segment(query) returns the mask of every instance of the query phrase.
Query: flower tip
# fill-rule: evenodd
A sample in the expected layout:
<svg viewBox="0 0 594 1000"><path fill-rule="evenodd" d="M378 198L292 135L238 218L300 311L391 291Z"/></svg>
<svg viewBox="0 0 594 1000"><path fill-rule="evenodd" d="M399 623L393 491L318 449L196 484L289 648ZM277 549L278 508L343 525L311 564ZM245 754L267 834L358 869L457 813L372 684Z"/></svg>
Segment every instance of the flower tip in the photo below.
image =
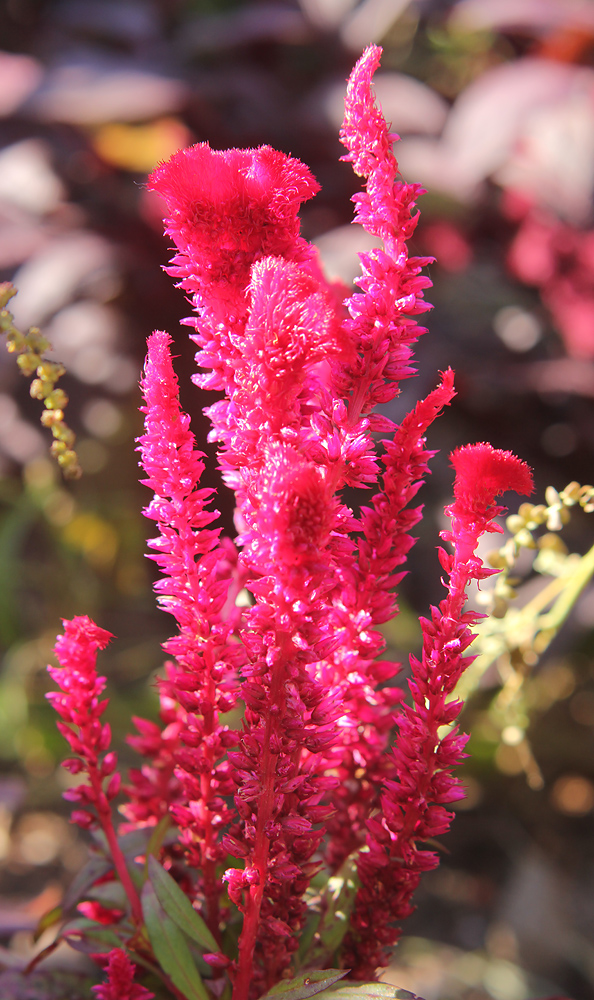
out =
<svg viewBox="0 0 594 1000"><path fill-rule="evenodd" d="M451 455L451 463L455 470L454 495L459 498L473 496L479 493L485 497L489 497L489 503L495 497L509 490L525 495L531 494L534 488L532 474L529 466L510 451L493 448L489 443L483 442L459 447Z"/></svg>
<svg viewBox="0 0 594 1000"><path fill-rule="evenodd" d="M351 79L356 79L363 76L369 81L379 66L383 52L383 47L370 43L364 50L351 73Z"/></svg>
<svg viewBox="0 0 594 1000"><path fill-rule="evenodd" d="M91 619L85 615L75 616L70 620L66 619L62 619L62 623L64 628L64 639L68 639L78 641L86 645L93 646L101 650L104 650L114 636L112 633L100 627ZM59 636L58 641L63 637Z"/></svg>

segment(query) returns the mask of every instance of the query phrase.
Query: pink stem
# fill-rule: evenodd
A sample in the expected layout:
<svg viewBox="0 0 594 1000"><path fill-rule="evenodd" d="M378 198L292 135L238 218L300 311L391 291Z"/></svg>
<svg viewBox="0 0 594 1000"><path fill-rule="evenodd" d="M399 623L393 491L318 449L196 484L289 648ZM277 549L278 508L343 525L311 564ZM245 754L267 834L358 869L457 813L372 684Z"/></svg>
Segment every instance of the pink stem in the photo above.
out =
<svg viewBox="0 0 594 1000"><path fill-rule="evenodd" d="M92 786L95 792L95 800L98 817L109 846L110 853L118 876L130 903L134 922L141 928L144 923L141 902L128 870L125 858L117 839L112 820L111 810L102 786L102 782L96 766L88 762L88 768Z"/></svg>
<svg viewBox="0 0 594 1000"><path fill-rule="evenodd" d="M265 831L272 816L274 801L274 787L276 771L277 755L273 754L270 748L273 731L276 726L278 713L270 710L266 713L265 734L261 767L262 791L258 806L258 817L252 865L257 869L259 876L258 884L250 887L246 902L243 926L239 942L238 970L233 989L232 1000L248 1000L249 988L252 980L254 952L259 924L260 913L266 882L268 855L270 843ZM276 669L270 693L270 707L278 705L284 674L284 658Z"/></svg>

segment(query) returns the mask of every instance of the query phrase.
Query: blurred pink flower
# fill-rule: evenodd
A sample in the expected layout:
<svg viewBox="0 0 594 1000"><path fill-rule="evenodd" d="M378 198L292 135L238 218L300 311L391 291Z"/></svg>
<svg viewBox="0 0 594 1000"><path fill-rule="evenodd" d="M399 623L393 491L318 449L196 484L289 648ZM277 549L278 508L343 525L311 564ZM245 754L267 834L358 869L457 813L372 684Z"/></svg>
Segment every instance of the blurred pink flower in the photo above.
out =
<svg viewBox="0 0 594 1000"><path fill-rule="evenodd" d="M109 954L107 965L107 982L90 988L96 1000L154 1000L154 994L138 984L134 984L135 967L122 949L114 949Z"/></svg>

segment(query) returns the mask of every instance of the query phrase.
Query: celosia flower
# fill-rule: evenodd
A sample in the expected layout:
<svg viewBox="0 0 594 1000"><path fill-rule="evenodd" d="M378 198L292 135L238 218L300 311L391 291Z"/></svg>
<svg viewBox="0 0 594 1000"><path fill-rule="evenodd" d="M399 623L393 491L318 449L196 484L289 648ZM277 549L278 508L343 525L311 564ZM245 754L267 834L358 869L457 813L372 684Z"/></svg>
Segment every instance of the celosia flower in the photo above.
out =
<svg viewBox="0 0 594 1000"><path fill-rule="evenodd" d="M109 954L107 965L108 982L91 987L92 992L97 1000L154 1000L154 994L142 986L133 982L136 968L122 949L113 949Z"/></svg>
<svg viewBox="0 0 594 1000"><path fill-rule="evenodd" d="M483 517L483 511L488 511L496 496L508 490L512 490L521 494L530 494L533 489L532 475L527 465L510 452L494 448L488 442L459 447L451 454L451 461L455 471L454 493L457 503L457 509L467 509L470 515L474 509Z"/></svg>
<svg viewBox="0 0 594 1000"><path fill-rule="evenodd" d="M166 689L187 714L173 750L182 790L170 807L192 864L200 868L199 890L213 934L219 933L217 864L227 852L240 861L225 873L229 897L243 915L238 958L229 967L236 1000L263 993L282 978L297 947L305 915L304 897L327 824L327 857L333 867L365 841L353 927L340 959L358 977L372 977L397 933L391 925L411 910L410 898L421 871L435 862L417 843L446 829L450 816L442 806L459 795L450 769L460 758L464 739L454 734L438 740L438 728L455 720L459 706L447 700L464 665L473 616L462 613L465 584L486 574L473 554L478 536L499 511L490 485L522 487L527 479L512 462L476 453L484 474L478 492L458 488L452 509L455 556L442 556L450 577L450 594L423 624L425 643L422 661L413 660L412 705L399 711L399 738L393 754L386 753L401 692L388 685L399 665L376 659L385 646L378 627L398 610L394 596L422 509L409 507L428 469L425 432L454 394L452 373L397 426L372 409L398 395L400 379L411 377L412 345L423 331L414 318L425 311L423 267L429 259L408 257L407 242L416 225L415 204L420 188L400 182L391 136L370 88L381 50L371 45L357 65L349 83L342 137L355 170L366 178L366 191L355 197L358 221L383 240L383 248L362 255L359 288L345 303L324 277L315 252L298 234L299 203L316 191L315 181L299 161L269 149L213 151L204 143L176 155L153 174L150 184L170 206L167 230L179 249L171 270L192 298L201 386L225 390L225 397L208 408L225 483L236 492L238 537L234 545L208 526L215 515L206 510L210 492L198 489L202 463L180 405L165 333L151 337L144 379L146 433L140 440L143 465L155 497L145 512L158 523L159 537L150 542L164 577L157 585L161 605L177 619L180 634L165 645L179 665L171 668ZM340 498L343 487L379 483L380 490L356 518ZM245 704L242 731L228 734L220 720L240 697ZM235 605L239 587L246 587L255 602L242 610ZM166 747L146 734L155 761ZM374 434L395 432L379 451Z"/></svg>
<svg viewBox="0 0 594 1000"><path fill-rule="evenodd" d="M75 775L86 769L90 779L89 785L82 783L64 793L65 797L80 804L81 808L72 814L72 820L84 827L96 825L93 808L100 813L110 810L110 803L119 790L120 776L116 771L117 757L112 751L101 762L99 754L105 754L111 741L111 731L108 723L101 724L100 718L108 702L99 699L105 688L106 679L96 674L96 654L98 649L104 649L113 635L99 627L86 616L78 616L71 621L63 620L64 634L57 637L54 651L61 667L48 666L48 671L62 690L45 695L63 720L57 723L59 730L69 743L77 757L63 762L63 766ZM103 782L109 776L109 786L104 791Z"/></svg>
<svg viewBox="0 0 594 1000"><path fill-rule="evenodd" d="M61 692L50 692L46 696L61 717L58 728L77 756L64 761L63 765L73 774L86 773L89 779L64 792L64 798L77 803L80 807L72 813L71 820L84 828L100 825L107 839L113 862L126 893L136 922L142 925L142 912L139 898L131 879L113 827L111 803L120 790L121 776L116 770L117 758L115 751L107 752L112 737L109 723L101 723L100 718L108 703L107 699L99 700L107 680L96 673L96 650L105 648L112 636L86 616L77 616L70 621L63 620L64 634L57 637L54 649L60 668L48 665L48 672L61 688Z"/></svg>
<svg viewBox="0 0 594 1000"><path fill-rule="evenodd" d="M230 897L244 914L235 982L235 997L272 986L289 963L304 917L303 894L315 866L312 858L333 808L350 810L329 771L344 777L363 772L366 787L353 828L354 845L362 844L366 819L378 804L372 782L394 769L383 756L399 691L384 687L398 666L375 661L385 642L376 628L396 611L392 591L412 541L407 533L421 513L404 509L418 488L431 453L424 447L424 433L453 393L451 373L402 426L380 461L373 432L393 429L394 424L370 411L398 393L398 380L410 376L411 345L423 331L412 317L428 308L423 299L425 258L408 258L406 242L417 224L412 211L420 188L399 183L391 137L370 91L380 51L372 46L355 69L349 88L343 137L357 170L367 176L367 194L356 197L358 220L384 239L384 249L362 255L361 291L348 298L346 314L315 259L315 251L298 236L297 203L315 190L303 166L277 153L265 187L253 183L262 162L272 163L269 149L215 153L203 144L175 157L155 172L150 183L168 202L172 215L167 226L179 249L172 271L193 296L199 365L213 371L196 379L202 386L226 389L226 397L209 408L225 481L236 493L240 573L257 602L234 621L246 657L238 690L247 707L238 750L228 754L236 787L236 816L221 815L222 846L245 864L227 871ZM171 373L157 367L157 340L151 341L145 385L148 430L142 441L144 463L157 496L148 512L160 525L157 560L167 577L159 586L180 624L181 636L166 647L184 662L199 662L220 631L217 603L209 603L200 587L189 579L212 580L215 541L198 552L198 537L210 538L204 527L188 533L191 558L184 561L183 497L196 487L198 464L185 474L187 423L172 406ZM339 489L373 483L383 466L383 490L359 521L339 499ZM192 770L200 772L208 736L198 723L180 736L189 749L178 754L189 790ZM200 672L186 670L178 698L188 711L205 703ZM203 835L192 819L202 808L195 778L191 808L176 806L172 812L199 839ZM174 506L166 502L176 481L185 485ZM172 469L165 488L155 471Z"/></svg>
<svg viewBox="0 0 594 1000"><path fill-rule="evenodd" d="M141 383L146 403L145 433L139 440L143 466L149 478L142 481L154 491L154 497L144 514L158 524L160 535L148 543L158 553L151 556L165 574L155 586L161 606L176 617L180 633L163 645L176 658L178 666L170 668L168 682L162 682L164 692L171 697L173 687L185 714L184 724L175 734L176 746L171 748L184 794L169 804L193 863L200 872L200 890L206 903L206 917L215 936L219 933L218 901L221 889L215 866L226 854L220 843L220 831L230 816L224 799L232 790L228 764L224 759L227 747L237 741L219 721L219 715L232 709L238 694L234 673L244 654L241 646L232 640L236 622L232 614L222 616L242 585L236 570L236 552L233 546L218 543L219 531L207 527L217 515L206 508L213 490L198 490L203 455L196 450L187 415L180 410L177 382L169 353L170 336L157 331L150 339L144 375Z"/></svg>
<svg viewBox="0 0 594 1000"><path fill-rule="evenodd" d="M196 360L204 367L212 369L212 374L198 376L195 381L207 388L226 389L233 378L232 360L242 356L239 342L246 319L245 290L249 282L251 265L267 256L306 263L314 251L299 234L298 211L301 203L316 194L318 186L307 167L297 160L266 146L251 150L216 151L203 143L180 152L156 169L148 185L166 200L170 214L166 227L181 252L173 259L170 273L179 278L181 287L194 294L199 315L188 321L197 331L195 338L201 348Z"/></svg>
<svg viewBox="0 0 594 1000"><path fill-rule="evenodd" d="M455 501L445 509L452 519L452 530L441 535L454 546L453 556L443 552L440 559L449 576L447 597L431 611L431 620L422 618L423 648L421 660L411 655L412 678L409 682L413 706L403 706L398 722L398 734L392 754L395 776L385 781L380 814L368 820L368 852L360 855L358 869L361 881L343 959L351 967L353 978L372 979L378 966L387 964L390 951L401 932L394 924L412 913L411 898L422 873L438 865L437 855L419 845L448 831L453 815L443 807L464 796L458 780L452 774L452 768L461 761L467 737L459 735L454 725L462 704L451 697L461 674L473 658L463 655L475 637L470 627L482 616L463 610L468 582L491 574L474 554L480 537L486 531L499 530L492 520L506 508L494 504L495 497L509 489L528 495L533 487L530 469L511 453L493 449L489 444L475 444L456 450L451 459L456 470ZM450 727L446 736L439 737L440 727Z"/></svg>

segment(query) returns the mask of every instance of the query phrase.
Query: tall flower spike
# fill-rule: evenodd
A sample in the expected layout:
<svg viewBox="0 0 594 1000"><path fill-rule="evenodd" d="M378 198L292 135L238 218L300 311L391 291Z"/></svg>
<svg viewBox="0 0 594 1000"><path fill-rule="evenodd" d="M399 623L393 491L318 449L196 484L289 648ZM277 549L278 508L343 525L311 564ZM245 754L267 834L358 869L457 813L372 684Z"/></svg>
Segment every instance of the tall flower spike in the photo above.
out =
<svg viewBox="0 0 594 1000"><path fill-rule="evenodd" d="M425 330L417 325L413 317L431 308L423 299L423 290L432 283L420 270L433 259L409 257L407 243L416 228L418 215L413 213L416 201L423 190L419 185L398 181L398 164L391 145L398 137L390 132L381 111L377 106L371 83L381 58L381 48L372 45L367 48L353 70L348 83L341 140L350 152L343 158L352 162L355 172L366 178L366 190L352 197L356 207L355 220L369 232L382 239L385 248L359 254L363 274L356 281L362 291L352 296L347 303L350 316L349 331L360 352L360 362L350 370L352 398L349 407L350 423L379 403L397 396L399 380L415 373L408 363L412 353L412 345Z"/></svg>
<svg viewBox="0 0 594 1000"><path fill-rule="evenodd" d="M108 703L108 699L100 700L106 681L105 677L98 676L96 670L97 649L104 649L113 635L101 628L86 616L77 616L70 621L63 620L64 634L58 636L54 649L60 668L49 665L47 669L60 688L61 692L50 692L46 696L62 719L57 728L67 740L76 756L63 762L63 766L73 774L87 773L88 780L65 792L63 797L80 805L72 815L72 820L84 828L100 825L107 839L114 865L130 902L134 918L140 926L143 921L140 900L129 875L124 857L117 841L112 819L111 803L120 790L121 776L116 770L117 756L115 752L107 752L111 739L109 723L101 723L100 718Z"/></svg>
<svg viewBox="0 0 594 1000"><path fill-rule="evenodd" d="M423 331L412 317L430 308L422 294L431 281L419 272L428 259L409 257L407 243L416 226L415 201L422 189L398 180L398 164L392 148L394 139L375 100L371 81L380 61L381 49L370 45L354 68L348 83L341 137L356 172L366 178L366 191L353 197L357 210L356 221L383 240L384 248L360 255L363 273L358 282L362 290L346 301L350 316L345 325L356 352L355 361L345 368L339 391L348 396L348 407L335 407L334 418L345 458L355 441L375 478L384 466L379 491L361 514L361 539L349 558L346 553L337 571L341 584L331 612L339 641L331 657L335 669L344 676L342 736L346 746L338 768L342 778L332 798L337 813L331 821L326 858L333 869L365 838L365 820L378 803L381 780L389 774L390 762L384 753L391 733L394 706L401 696L400 689L385 685L397 672L400 665L376 660L386 644L377 627L398 612L394 590L404 574L394 570L403 565L414 540L409 534L421 515L421 508L407 509L428 471L428 462L433 453L426 450L424 436L433 420L454 395L452 371L445 373L442 384L404 418L399 428L384 416L368 412L379 402L389 400L399 392L399 380L415 373L408 364L414 342ZM383 441L384 452L378 463L372 432L395 430L394 440Z"/></svg>
<svg viewBox="0 0 594 1000"><path fill-rule="evenodd" d="M404 574L395 572L405 561L414 541L409 533L422 516L422 507L408 508L428 472L428 460L435 454L425 448L425 433L432 422L453 397L453 373L448 369L441 383L404 418L393 439L384 443L382 488L372 497L372 507L362 507L363 535L358 543L357 560L351 564L345 560L339 571L342 587L341 599L334 609L335 632L342 638L331 658L347 675L342 704L341 736L344 750L336 767L340 780L331 798L335 813L328 823L327 862L334 870L354 850L365 842L366 820L378 806L382 781L392 773L393 762L386 752L393 726L394 708L403 695L400 688L383 686L399 671L400 665L376 658L386 644L377 627L398 614L395 589Z"/></svg>
<svg viewBox="0 0 594 1000"><path fill-rule="evenodd" d="M460 448L451 456L456 472L454 503L445 508L452 521L452 531L442 532L442 537L453 544L453 554L440 553L441 562L449 576L447 597L431 611L431 619L422 619L423 649L421 660L411 655L412 678L409 682L413 705L402 708L393 755L394 777L384 782L381 815L368 821L368 853L361 854L358 867L361 883L344 952L344 963L352 968L354 979L373 979L377 968L388 963L390 950L401 934L396 924L413 911L411 899L423 872L437 866L438 856L419 845L448 831L453 816L443 806L464 797L459 781L450 772L463 759L466 737L459 735L454 724L462 705L451 697L461 674L473 659L463 654L475 638L470 626L483 616L463 611L468 582L491 575L474 553L483 532L502 530L492 520L506 509L494 503L495 497L508 489L527 494L533 491L530 469L510 452L499 451L484 443ZM439 737L440 727L450 727L446 736Z"/></svg>
<svg viewBox="0 0 594 1000"><path fill-rule="evenodd" d="M385 250L363 256L362 292L350 297L346 316L297 229L297 202L313 191L303 167L277 153L267 192L252 182L269 150L214 152L202 146L178 155L156 172L151 183L167 199L172 215L167 226L181 253L173 265L183 287L193 293L200 365L213 371L199 378L201 385L225 389L228 397L209 408L214 439L221 442L220 462L225 480L236 492L241 567L256 602L236 628L247 658L241 670L241 694L246 706L239 750L228 755L235 776L237 819L223 839L224 846L244 863L227 871L230 896L244 914L234 986L234 1000L246 1000L249 990L266 991L288 967L304 917L303 894L315 865L312 859L331 808L324 800L337 779L332 773L346 754L342 730L350 726L353 764L366 740L357 732L362 711L368 737L377 730L374 762L385 749L396 692L381 689L396 667L373 663L384 642L373 628L388 617L396 568L410 545L403 537L414 521L414 512L403 512L426 468L423 433L453 392L450 375L402 428L397 450L385 463L385 531L380 530L380 518L357 521L336 495L342 487L375 483L380 465L372 432L393 429L392 422L369 411L398 392L398 379L410 376L410 345L422 331L412 318L427 308L421 293L429 281L419 275L424 260L408 259L406 240L417 222L411 213L419 189L397 183L397 165L384 119L374 107L371 80L380 52L372 47L356 67L349 89L345 142L367 180L367 192L358 203L359 219L368 198L368 228L384 237ZM368 536L360 551L349 533L363 528ZM370 777L386 773L373 763ZM216 229L204 229L223 212ZM277 208L285 203L282 226ZM180 702L190 709L182 687ZM290 188L281 194L280 180Z"/></svg>
<svg viewBox="0 0 594 1000"><path fill-rule="evenodd" d="M164 574L155 585L161 607L175 616L180 632L164 644L165 650L176 658L178 666L171 668L169 680L161 682L163 690L175 694L186 714L186 723L178 734L181 743L175 752L177 775L182 784L184 801L173 802L171 810L192 864L200 871L200 892L206 908L206 918L215 936L219 933L218 905L221 887L215 868L226 853L220 842L221 831L232 815L224 800L233 790L225 755L227 747L237 741L218 718L233 708L238 694L236 670L243 657L243 647L233 639L237 615L225 613L234 607L236 593L242 586L236 570L237 552L232 542L219 543L219 530L207 527L219 514L206 508L213 490L198 488L203 469L202 454L196 450L188 416L181 411L169 347L172 338L159 330L150 336L144 375L141 384L145 400L145 432L139 440L142 464L148 477L142 482L154 491L154 498L143 513L158 523L159 536L148 543L157 553L151 556Z"/></svg>

